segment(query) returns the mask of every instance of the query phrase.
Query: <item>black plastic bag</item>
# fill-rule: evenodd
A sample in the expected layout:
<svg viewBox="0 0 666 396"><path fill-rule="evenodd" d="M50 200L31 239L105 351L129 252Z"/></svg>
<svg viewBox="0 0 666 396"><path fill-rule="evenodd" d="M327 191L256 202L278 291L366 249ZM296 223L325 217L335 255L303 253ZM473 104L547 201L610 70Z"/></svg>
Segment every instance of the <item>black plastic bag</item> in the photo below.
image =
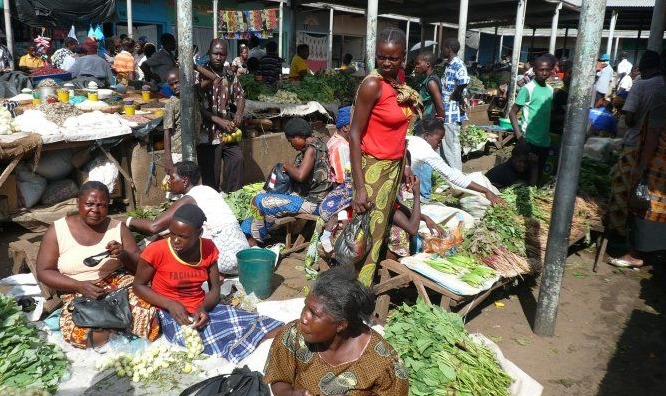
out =
<svg viewBox="0 0 666 396"><path fill-rule="evenodd" d="M640 212L645 211L650 209L650 195L648 187L646 178L642 177L639 183L633 192L630 198L629 202L629 206L636 211Z"/></svg>
<svg viewBox="0 0 666 396"><path fill-rule="evenodd" d="M336 262L340 265L354 265L365 257L370 251L372 247L372 239L370 233L369 223L371 214L367 212L359 216L354 217L352 221L347 224L335 242L334 253Z"/></svg>
<svg viewBox="0 0 666 396"><path fill-rule="evenodd" d="M273 168L270 173L263 187L264 191L268 193L285 194L291 193L291 180L288 174L283 171L283 163L277 163Z"/></svg>
<svg viewBox="0 0 666 396"><path fill-rule="evenodd" d="M263 380L263 375L255 371L251 371L246 365L242 368L235 368L230 374L214 376L191 386L181 392L179 396L270 396L270 391L267 384Z"/></svg>

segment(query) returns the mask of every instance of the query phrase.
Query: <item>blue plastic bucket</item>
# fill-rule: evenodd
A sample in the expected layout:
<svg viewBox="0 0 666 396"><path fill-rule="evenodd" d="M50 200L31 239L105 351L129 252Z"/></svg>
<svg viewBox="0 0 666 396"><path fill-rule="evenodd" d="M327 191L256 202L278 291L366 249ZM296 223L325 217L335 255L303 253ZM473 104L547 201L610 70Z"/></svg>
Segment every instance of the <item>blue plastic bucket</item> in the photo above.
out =
<svg viewBox="0 0 666 396"><path fill-rule="evenodd" d="M267 299L271 294L272 290L271 283L276 255L272 250L252 248L239 251L236 255L238 263L240 281L248 295L254 292L257 297L261 299Z"/></svg>

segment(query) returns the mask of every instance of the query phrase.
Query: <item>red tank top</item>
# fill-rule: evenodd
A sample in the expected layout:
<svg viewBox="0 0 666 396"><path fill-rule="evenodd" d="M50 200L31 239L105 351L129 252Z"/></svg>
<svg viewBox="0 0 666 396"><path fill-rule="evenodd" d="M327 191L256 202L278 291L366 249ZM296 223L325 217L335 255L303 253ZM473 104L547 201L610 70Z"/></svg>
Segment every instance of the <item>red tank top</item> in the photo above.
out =
<svg viewBox="0 0 666 396"><path fill-rule="evenodd" d="M362 152L378 159L383 160L395 160L400 159L404 156L406 145L406 135L411 114L411 109L407 106L399 106L397 100L396 91L385 80L380 80L381 97L377 101L372 110L369 118L366 130L362 132L361 143L361 148Z"/></svg>

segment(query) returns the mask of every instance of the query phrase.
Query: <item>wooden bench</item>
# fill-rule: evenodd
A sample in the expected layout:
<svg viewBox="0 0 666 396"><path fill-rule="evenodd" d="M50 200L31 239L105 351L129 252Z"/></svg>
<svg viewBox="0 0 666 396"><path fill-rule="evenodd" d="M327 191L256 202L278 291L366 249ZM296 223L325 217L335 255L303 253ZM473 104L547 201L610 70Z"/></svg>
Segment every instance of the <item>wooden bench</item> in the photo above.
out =
<svg viewBox="0 0 666 396"><path fill-rule="evenodd" d="M37 254L39 250L40 242L32 242L25 240L21 240L9 243L8 256L13 263L12 274L17 274L21 273L27 268L37 280L36 263ZM45 299L44 304L44 312L49 314L57 309L62 303L55 290L38 281L38 284Z"/></svg>
<svg viewBox="0 0 666 396"><path fill-rule="evenodd" d="M279 218L275 221L274 225L277 227L285 227L286 234L285 241L285 247L281 253L284 256L305 249L309 245L309 241L305 239L301 233L306 223L312 221L316 222L319 217L311 214L297 214L299 215ZM295 242L294 240L294 235L297 235Z"/></svg>
<svg viewBox="0 0 666 396"><path fill-rule="evenodd" d="M380 282L372 288L377 297L375 309L375 316L381 323L385 323L389 308L390 300L389 291L414 285L418 294L427 304L433 305L426 289L433 291L441 296L440 307L447 310L458 307L466 306L468 312L477 306L487 298L492 291L513 281L513 278L507 279L501 279L495 283L492 287L476 295L470 296L460 296L452 292L433 281L410 269L404 265L394 260L384 260L379 265Z"/></svg>

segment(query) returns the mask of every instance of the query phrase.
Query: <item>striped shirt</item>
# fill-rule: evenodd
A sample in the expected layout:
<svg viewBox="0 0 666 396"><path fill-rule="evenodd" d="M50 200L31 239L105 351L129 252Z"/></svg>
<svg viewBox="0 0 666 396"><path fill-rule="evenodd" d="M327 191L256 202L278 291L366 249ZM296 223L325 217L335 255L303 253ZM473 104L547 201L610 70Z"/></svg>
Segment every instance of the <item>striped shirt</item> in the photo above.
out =
<svg viewBox="0 0 666 396"><path fill-rule="evenodd" d="M259 66L260 74L264 82L271 84L279 80L281 73L282 63L282 59L278 55L267 53L260 61L260 68Z"/></svg>
<svg viewBox="0 0 666 396"><path fill-rule="evenodd" d="M458 101L452 99L451 96L457 87L461 85L467 85L470 81L466 67L460 58L454 56L446 65L444 75L441 80L442 82L442 94L445 110L445 124L460 123L468 119L465 113L461 114Z"/></svg>

